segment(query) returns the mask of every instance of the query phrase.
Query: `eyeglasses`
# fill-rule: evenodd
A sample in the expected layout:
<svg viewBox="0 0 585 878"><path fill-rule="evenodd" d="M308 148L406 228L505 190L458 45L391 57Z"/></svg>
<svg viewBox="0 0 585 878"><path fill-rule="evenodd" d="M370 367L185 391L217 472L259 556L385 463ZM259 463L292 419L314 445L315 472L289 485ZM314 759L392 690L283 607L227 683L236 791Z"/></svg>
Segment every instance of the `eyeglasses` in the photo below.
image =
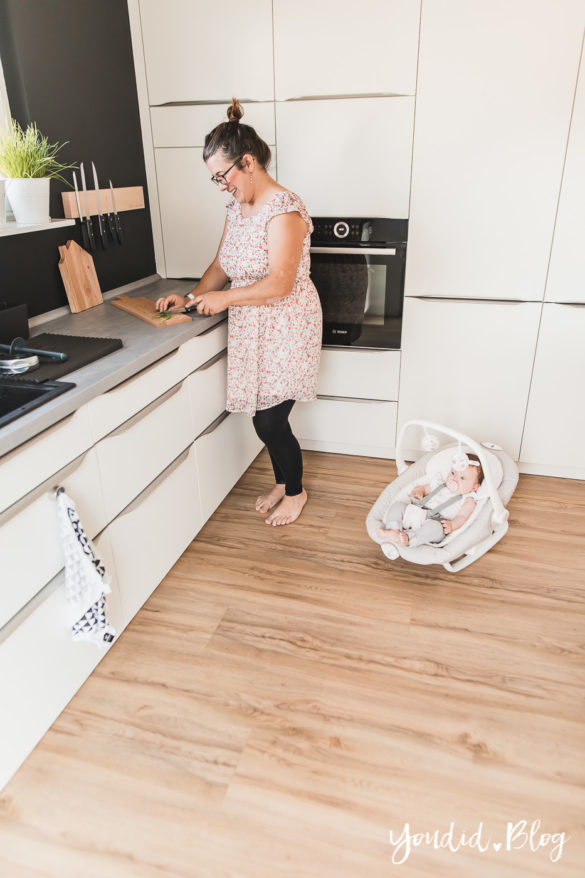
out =
<svg viewBox="0 0 585 878"><path fill-rule="evenodd" d="M233 167L241 160L241 155L222 173L217 174L211 176L211 181L218 186L223 185L228 186L226 176Z"/></svg>

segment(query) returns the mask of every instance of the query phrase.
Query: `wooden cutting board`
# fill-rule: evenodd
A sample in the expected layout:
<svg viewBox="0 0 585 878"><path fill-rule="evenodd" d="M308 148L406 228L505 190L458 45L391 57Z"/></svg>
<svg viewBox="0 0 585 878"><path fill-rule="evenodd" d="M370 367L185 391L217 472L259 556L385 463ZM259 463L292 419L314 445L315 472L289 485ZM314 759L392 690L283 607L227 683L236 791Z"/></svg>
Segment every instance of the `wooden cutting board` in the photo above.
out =
<svg viewBox="0 0 585 878"><path fill-rule="evenodd" d="M69 239L64 246L59 246L60 259L59 267L72 313L77 313L103 303L103 299L92 256L74 241Z"/></svg>
<svg viewBox="0 0 585 878"><path fill-rule="evenodd" d="M156 311L155 302L145 297L131 297L127 295L121 295L111 300L111 304L143 320L153 326L157 327L162 326L175 325L180 323L191 322L191 318L186 314L178 313L166 318Z"/></svg>

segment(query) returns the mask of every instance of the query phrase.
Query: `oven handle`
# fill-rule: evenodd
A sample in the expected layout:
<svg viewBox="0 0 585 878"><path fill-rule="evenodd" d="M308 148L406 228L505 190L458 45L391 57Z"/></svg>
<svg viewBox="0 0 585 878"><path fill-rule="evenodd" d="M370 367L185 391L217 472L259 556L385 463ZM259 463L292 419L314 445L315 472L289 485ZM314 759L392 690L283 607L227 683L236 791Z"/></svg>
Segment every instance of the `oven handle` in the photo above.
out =
<svg viewBox="0 0 585 878"><path fill-rule="evenodd" d="M386 256L396 255L396 248L371 248L349 247L310 247L310 253L333 254L351 254L374 255L388 255Z"/></svg>

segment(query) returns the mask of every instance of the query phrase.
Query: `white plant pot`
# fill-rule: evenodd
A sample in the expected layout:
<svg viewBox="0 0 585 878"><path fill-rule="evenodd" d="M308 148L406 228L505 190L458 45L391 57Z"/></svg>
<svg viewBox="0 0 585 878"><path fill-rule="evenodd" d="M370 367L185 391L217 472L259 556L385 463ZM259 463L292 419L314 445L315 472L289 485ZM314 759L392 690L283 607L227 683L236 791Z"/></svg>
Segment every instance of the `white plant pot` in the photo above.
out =
<svg viewBox="0 0 585 878"><path fill-rule="evenodd" d="M49 212L50 178L12 178L5 180L6 196L10 203L17 225L31 225L49 222L50 218Z"/></svg>

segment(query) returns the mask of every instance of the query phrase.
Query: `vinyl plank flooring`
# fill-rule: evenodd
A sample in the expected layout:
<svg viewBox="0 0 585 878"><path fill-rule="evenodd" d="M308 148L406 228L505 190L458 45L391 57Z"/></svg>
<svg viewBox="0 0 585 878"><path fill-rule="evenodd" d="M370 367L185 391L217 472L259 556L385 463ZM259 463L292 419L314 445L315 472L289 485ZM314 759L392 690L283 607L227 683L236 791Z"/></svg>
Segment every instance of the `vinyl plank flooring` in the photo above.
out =
<svg viewBox="0 0 585 878"><path fill-rule="evenodd" d="M384 878L395 871L410 878L581 878L585 855L585 491L582 482L523 475L510 505L510 532L489 553L460 573L386 560L365 531L365 516L382 488L396 473L394 462L305 452L305 482L311 499L298 522L288 528L269 528L253 510L254 498L270 484L270 465L264 451L208 522L0 796L0 874L9 878L166 878ZM453 826L454 842L481 829L486 850L464 845L456 852L422 843L401 865L392 862L391 830L396 841L408 822L412 833L445 833ZM507 826L523 822L538 841L543 833L568 835L558 862L551 861L552 839L542 848L505 844Z"/></svg>

